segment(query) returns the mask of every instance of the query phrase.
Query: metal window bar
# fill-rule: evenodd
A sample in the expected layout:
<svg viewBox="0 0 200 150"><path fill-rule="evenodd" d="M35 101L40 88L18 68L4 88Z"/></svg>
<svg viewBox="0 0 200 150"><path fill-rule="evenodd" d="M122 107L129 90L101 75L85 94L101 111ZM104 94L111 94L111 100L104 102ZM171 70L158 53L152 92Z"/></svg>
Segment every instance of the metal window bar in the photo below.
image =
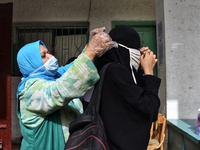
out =
<svg viewBox="0 0 200 150"><path fill-rule="evenodd" d="M89 31L89 24L87 23L75 23L77 24L71 23L72 24L69 23L64 25L62 23L61 25L57 24L51 25L53 24L37 25L15 25L14 28L15 33L14 35L13 54L13 63L12 74L15 76L20 75L16 61L16 57L17 53L21 47L28 43L33 42L38 40L42 40L45 44L48 49L58 60L59 65L63 65L66 64L67 60L72 57L77 57L85 46L88 41Z"/></svg>

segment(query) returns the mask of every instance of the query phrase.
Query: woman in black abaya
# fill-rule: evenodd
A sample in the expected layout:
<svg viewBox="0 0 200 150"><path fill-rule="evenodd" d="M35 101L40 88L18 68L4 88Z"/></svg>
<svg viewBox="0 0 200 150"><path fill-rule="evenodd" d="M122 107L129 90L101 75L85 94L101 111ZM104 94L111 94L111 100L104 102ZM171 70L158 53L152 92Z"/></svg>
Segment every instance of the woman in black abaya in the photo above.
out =
<svg viewBox="0 0 200 150"><path fill-rule="evenodd" d="M113 41L116 41L118 44L118 48L113 48L100 57L95 63L99 71L106 64L110 62L116 62L109 66L105 74L100 110L100 114L104 123L105 128L107 136L109 146L111 150L146 150L148 144L150 128L153 121L157 120L157 117L160 105L160 101L158 96L158 92L161 80L153 75L153 69L157 61L155 54L147 47L140 48L140 38L137 32L133 28L126 26L122 25L116 27L110 31L110 35Z"/></svg>

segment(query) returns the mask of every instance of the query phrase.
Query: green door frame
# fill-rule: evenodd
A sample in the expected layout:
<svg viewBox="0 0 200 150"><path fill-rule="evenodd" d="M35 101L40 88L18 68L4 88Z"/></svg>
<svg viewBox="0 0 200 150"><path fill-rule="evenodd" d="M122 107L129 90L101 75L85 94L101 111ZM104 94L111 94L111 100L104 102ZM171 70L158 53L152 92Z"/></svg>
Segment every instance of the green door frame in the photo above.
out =
<svg viewBox="0 0 200 150"><path fill-rule="evenodd" d="M141 47L146 46L144 47L149 47L156 55L157 53L157 48L156 31L156 22L154 21L112 21L111 24L111 28L113 28L118 25L127 25L132 27L139 33L141 40ZM157 64L154 68L154 75L157 76Z"/></svg>

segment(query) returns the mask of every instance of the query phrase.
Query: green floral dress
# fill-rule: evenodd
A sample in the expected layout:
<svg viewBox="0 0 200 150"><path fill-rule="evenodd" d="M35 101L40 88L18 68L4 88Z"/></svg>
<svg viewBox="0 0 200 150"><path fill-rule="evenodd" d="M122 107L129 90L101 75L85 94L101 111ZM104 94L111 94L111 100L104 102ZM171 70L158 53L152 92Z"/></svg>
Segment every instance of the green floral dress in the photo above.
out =
<svg viewBox="0 0 200 150"><path fill-rule="evenodd" d="M86 92L89 89L99 80L99 76L97 72L96 68L91 60L83 53L74 61L74 64L59 78L54 81L49 81L40 78L30 79L26 82L25 87L18 95L18 110L17 114L20 122L21 131L23 138L21 146L21 150L63 150L69 135L68 128L70 121L74 118L79 115L83 112L82 104L79 98L83 96Z"/></svg>

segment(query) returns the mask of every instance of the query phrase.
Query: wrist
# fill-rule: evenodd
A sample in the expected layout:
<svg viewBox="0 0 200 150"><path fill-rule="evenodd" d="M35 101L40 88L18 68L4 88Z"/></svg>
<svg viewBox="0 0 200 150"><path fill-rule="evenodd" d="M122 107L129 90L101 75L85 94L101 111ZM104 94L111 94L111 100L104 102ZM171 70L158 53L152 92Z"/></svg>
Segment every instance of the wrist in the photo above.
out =
<svg viewBox="0 0 200 150"><path fill-rule="evenodd" d="M147 75L153 75L153 70L144 70L144 74Z"/></svg>
<svg viewBox="0 0 200 150"><path fill-rule="evenodd" d="M87 45L87 46L84 52L92 61L96 58L97 54L92 48L91 46Z"/></svg>

